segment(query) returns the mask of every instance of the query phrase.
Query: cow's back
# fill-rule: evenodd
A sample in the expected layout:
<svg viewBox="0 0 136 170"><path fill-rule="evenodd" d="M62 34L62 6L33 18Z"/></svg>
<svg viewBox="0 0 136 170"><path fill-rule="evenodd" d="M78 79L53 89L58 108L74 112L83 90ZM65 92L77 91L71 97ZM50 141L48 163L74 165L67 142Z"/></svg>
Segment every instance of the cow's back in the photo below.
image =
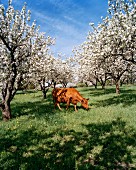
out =
<svg viewBox="0 0 136 170"><path fill-rule="evenodd" d="M66 96L68 97L72 97L73 99L82 100L82 97L78 91L74 88L66 88L67 92L66 90Z"/></svg>
<svg viewBox="0 0 136 170"><path fill-rule="evenodd" d="M55 88L55 90L54 88L52 92L53 100L59 102L65 102L63 103L67 102L68 98L67 96L69 96L65 93L67 93L67 89L65 88Z"/></svg>

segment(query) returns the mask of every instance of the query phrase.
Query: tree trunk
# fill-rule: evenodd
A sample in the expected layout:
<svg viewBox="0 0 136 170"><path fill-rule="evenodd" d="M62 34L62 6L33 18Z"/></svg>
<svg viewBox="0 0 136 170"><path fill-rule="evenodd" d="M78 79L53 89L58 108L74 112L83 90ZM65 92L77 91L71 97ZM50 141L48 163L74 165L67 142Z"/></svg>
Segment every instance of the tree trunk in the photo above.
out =
<svg viewBox="0 0 136 170"><path fill-rule="evenodd" d="M120 89L119 82L120 81L116 82L116 94L120 94Z"/></svg>
<svg viewBox="0 0 136 170"><path fill-rule="evenodd" d="M105 84L102 84L102 89L105 90Z"/></svg>
<svg viewBox="0 0 136 170"><path fill-rule="evenodd" d="M98 82L100 83L103 90L105 90L106 81L104 81L101 79L102 80Z"/></svg>
<svg viewBox="0 0 136 170"><path fill-rule="evenodd" d="M54 82L53 85L54 88L56 88L56 84L58 83Z"/></svg>
<svg viewBox="0 0 136 170"><path fill-rule="evenodd" d="M68 83L63 83L63 87L66 88L67 84Z"/></svg>
<svg viewBox="0 0 136 170"><path fill-rule="evenodd" d="M50 88L47 88L42 90L43 94L43 99L46 99L47 97L47 93L49 89Z"/></svg>
<svg viewBox="0 0 136 170"><path fill-rule="evenodd" d="M95 87L95 89L97 89L98 79L96 79L96 81L94 85Z"/></svg>
<svg viewBox="0 0 136 170"><path fill-rule="evenodd" d="M95 86L95 89L97 89L97 84L93 85Z"/></svg>
<svg viewBox="0 0 136 170"><path fill-rule="evenodd" d="M43 89L42 93L43 91L43 99L46 99L47 96L45 91Z"/></svg>
<svg viewBox="0 0 136 170"><path fill-rule="evenodd" d="M88 83L86 81L85 83L86 87L88 87Z"/></svg>
<svg viewBox="0 0 136 170"><path fill-rule="evenodd" d="M10 103L6 102L5 103L1 103L0 106L0 108L2 112L2 116L4 121L9 121L7 120L11 119L11 112Z"/></svg>

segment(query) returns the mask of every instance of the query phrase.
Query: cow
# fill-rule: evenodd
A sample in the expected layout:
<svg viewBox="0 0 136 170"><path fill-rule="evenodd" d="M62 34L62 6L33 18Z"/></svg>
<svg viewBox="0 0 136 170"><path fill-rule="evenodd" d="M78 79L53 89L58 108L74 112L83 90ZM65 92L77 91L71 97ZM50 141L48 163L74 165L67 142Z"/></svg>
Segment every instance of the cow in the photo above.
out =
<svg viewBox="0 0 136 170"><path fill-rule="evenodd" d="M77 112L77 104L78 102L81 103L82 107L88 110L89 109L88 102L89 99L87 99L83 98L79 92L74 88L54 88L52 92L53 100L55 108L57 105L59 109L62 110L60 106L60 103L65 103L67 104L66 108L67 110L71 102L73 104L76 112Z"/></svg>

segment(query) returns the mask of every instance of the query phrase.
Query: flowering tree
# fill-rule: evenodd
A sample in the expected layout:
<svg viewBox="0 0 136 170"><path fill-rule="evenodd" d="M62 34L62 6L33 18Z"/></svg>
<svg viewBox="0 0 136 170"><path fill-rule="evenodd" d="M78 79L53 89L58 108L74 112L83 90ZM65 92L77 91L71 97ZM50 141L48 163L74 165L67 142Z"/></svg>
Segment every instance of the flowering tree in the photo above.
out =
<svg viewBox="0 0 136 170"><path fill-rule="evenodd" d="M119 0L117 1L109 1L109 11L111 15L112 13L111 17L107 17L102 21L104 22L98 26L101 28L100 33L101 40L100 42L101 60L101 65L103 64L104 68L106 65L106 72L114 79L116 86L116 93L119 93L119 82L123 74L131 68L129 67L136 63L136 35L135 37L136 29L136 16L135 18L136 12L136 4L133 0L131 1L128 0L127 2L125 1Z"/></svg>
<svg viewBox="0 0 136 170"><path fill-rule="evenodd" d="M114 44L116 40L117 45L118 43L118 47L115 52L114 50L113 53L113 54L121 56L124 60L134 63L132 64L136 64L136 2L133 0L109 0L109 14L111 15L113 24L114 30L114 34L117 38L115 39L114 37ZM116 28L116 32L115 30ZM113 33L112 31L111 33Z"/></svg>
<svg viewBox="0 0 136 170"><path fill-rule="evenodd" d="M68 82L72 81L73 75L73 71L71 66L70 63L69 59L65 60L63 60L61 55L59 53L58 58L54 59L53 66L51 72L51 76L54 83L54 89L56 84L56 83L60 83L64 86L62 87L66 87Z"/></svg>
<svg viewBox="0 0 136 170"><path fill-rule="evenodd" d="M90 76L96 79L96 83L98 81L104 85L106 80L110 78L114 79L116 86L116 92L119 93L119 83L120 79L124 73L130 69L130 66L136 63L136 35L135 37L136 29L136 4L133 0L126 4L124 0L111 1L109 0L109 9L111 16L104 18L102 22L96 28L92 23L93 32L89 32L86 42L81 45L78 50L75 50L75 55L80 66L80 72L84 73L87 79L90 79L89 75Z"/></svg>
<svg viewBox="0 0 136 170"><path fill-rule="evenodd" d="M120 80L120 85L122 86L124 84L134 84L136 81L136 65L132 65L129 70L124 73Z"/></svg>
<svg viewBox="0 0 136 170"><path fill-rule="evenodd" d="M7 9L5 9L3 5L0 5L0 64L1 62L0 69L0 87L1 97L0 108L2 112L3 120L7 120L11 118L11 109L10 104L16 93L20 85L22 80L23 80L29 75L28 73L30 66L31 62L31 57L37 54L38 53L38 49L41 43L41 45L46 44L47 46L48 42L47 38L46 38L42 36L42 41L40 41L41 35L38 31L38 27L37 29L34 21L30 27L30 23L29 25L30 17L30 10L26 11L26 5L24 5L21 11L15 10L10 1L9 0L9 4ZM37 41L39 42L38 47L37 45Z"/></svg>
<svg viewBox="0 0 136 170"><path fill-rule="evenodd" d="M99 36L98 37L98 32L99 30L96 31L97 28L94 28L94 32L89 32L88 37L87 35L87 40L81 45L76 49L74 50L75 56L75 60L78 62L79 66L79 71L78 71L80 79L82 79L83 82L90 81L97 89L97 83L99 82L104 90L106 82L110 77L106 72L105 65L103 68L101 64L102 64L100 56L101 50L99 47L100 47L100 40L101 40Z"/></svg>
<svg viewBox="0 0 136 170"><path fill-rule="evenodd" d="M38 83L43 94L43 97L45 100L47 92L49 89L50 84L51 86L51 82L49 84L49 81L51 81L51 71L52 69L54 60L55 60L53 56L50 52L50 50L49 46L53 44L54 44L54 39L48 36L45 41L45 37L43 33L41 33L37 39L36 39L34 44L33 45L31 58L30 63L29 73L28 80L36 84ZM46 85L47 83L48 81L48 85Z"/></svg>

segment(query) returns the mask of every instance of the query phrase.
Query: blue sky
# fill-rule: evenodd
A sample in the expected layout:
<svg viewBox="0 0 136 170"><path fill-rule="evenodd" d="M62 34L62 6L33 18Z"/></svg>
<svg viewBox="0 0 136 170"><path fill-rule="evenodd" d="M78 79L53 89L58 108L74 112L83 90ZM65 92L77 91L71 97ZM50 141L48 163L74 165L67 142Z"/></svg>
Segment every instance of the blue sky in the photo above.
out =
<svg viewBox="0 0 136 170"><path fill-rule="evenodd" d="M94 23L96 26L100 21L101 23L101 16L105 17L107 14L108 4L108 0L12 0L12 4L14 5L15 9L21 9L25 1L27 4L27 9L31 10L32 21L36 20L37 25L40 25L40 31L44 32L48 35L54 38L56 38L56 43L52 49L54 54L60 53L64 54L68 57L73 54L72 53L72 49L76 46L80 45L81 43L85 41L87 34L91 28L88 23ZM1 0L0 2L4 4L5 5L7 5L8 0Z"/></svg>

